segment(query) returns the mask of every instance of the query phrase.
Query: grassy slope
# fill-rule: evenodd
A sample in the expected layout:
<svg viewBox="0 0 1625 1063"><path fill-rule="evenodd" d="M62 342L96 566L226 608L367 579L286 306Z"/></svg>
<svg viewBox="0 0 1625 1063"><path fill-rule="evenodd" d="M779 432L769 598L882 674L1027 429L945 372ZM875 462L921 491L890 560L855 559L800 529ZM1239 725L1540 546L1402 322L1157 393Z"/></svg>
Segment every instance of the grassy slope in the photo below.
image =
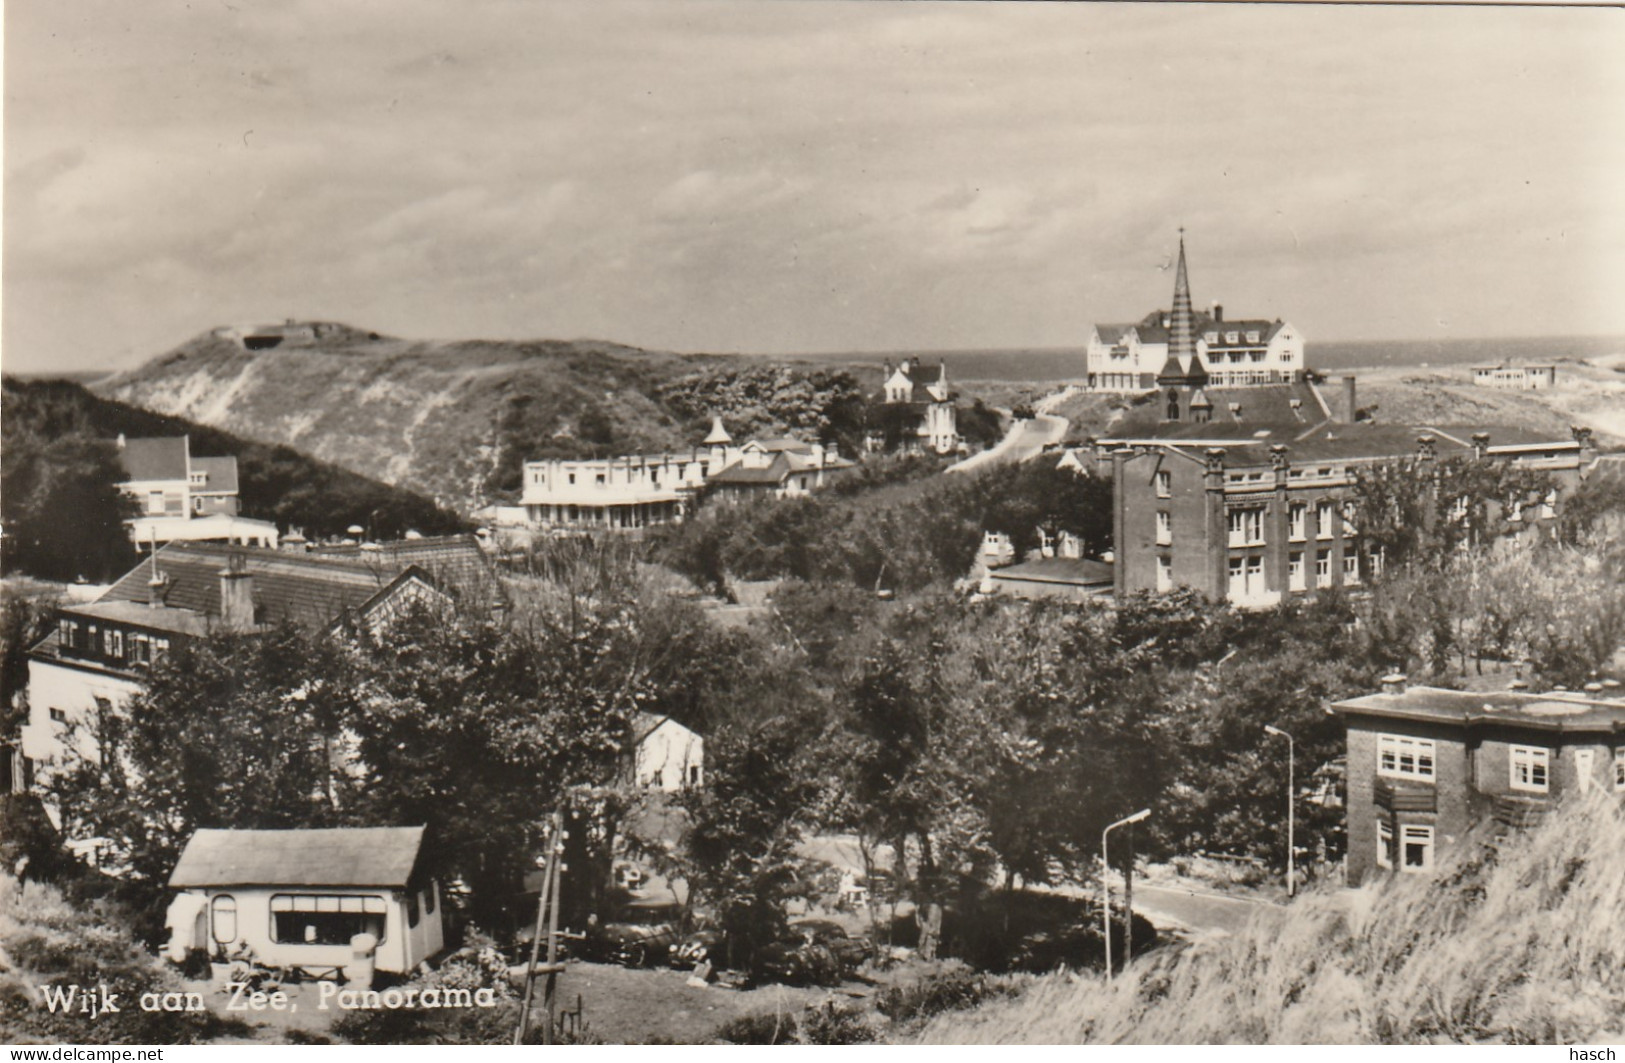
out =
<svg viewBox="0 0 1625 1063"><path fill-rule="evenodd" d="M182 989L179 979L133 939L125 927L127 919L118 908L105 902L71 903L55 887L32 881L21 887L11 877L0 874L0 1040L10 1044L148 1044L201 1043L242 1032L242 1024L223 1021L208 1013L171 1013L141 1010L139 1000L142 992L173 993ZM52 1013L41 1003L40 988L46 986L93 986L101 982L118 994L119 1013L94 1017L78 1013Z"/></svg>
<svg viewBox="0 0 1625 1063"><path fill-rule="evenodd" d="M1552 433L1558 438L1567 438L1570 424L1586 424L1596 431L1599 444L1610 447L1625 444L1625 372L1574 363L1558 365L1558 385L1554 390L1538 392L1505 391L1472 385L1468 366L1441 367L1429 370L1385 368L1358 372L1358 400L1361 406L1375 406L1378 419L1384 422L1502 425Z"/></svg>
<svg viewBox="0 0 1625 1063"><path fill-rule="evenodd" d="M230 432L101 397L79 384L60 380L16 380L6 377L4 387L8 432L24 429L46 439L78 431L99 438L190 435L193 456L235 455L239 458L240 499L244 516L289 523L290 517L310 534L337 533L352 523L367 523L370 510L386 506L412 516L411 523L427 534L458 530L462 524L452 512L437 512L429 500L350 470L344 462L315 461L305 454L248 440ZM317 494L302 513L298 504L286 497L290 482Z"/></svg>
<svg viewBox="0 0 1625 1063"><path fill-rule="evenodd" d="M498 457L493 448L515 416L568 433L576 429L581 412L590 406L602 409L626 445L640 449L663 449L692 441L648 396L654 386L705 364L705 360L593 342L508 343L376 340L349 331L316 347L249 351L207 332L151 363L97 384L98 393L149 409L231 429L246 437L290 445L374 478L460 502L476 494Z"/></svg>
<svg viewBox="0 0 1625 1063"><path fill-rule="evenodd" d="M1434 878L1399 877L1368 890L1312 893L1281 913L1265 913L1239 934L1148 956L1113 984L1055 975L1015 1001L941 1019L924 1032L932 1043L1256 1043L1599 1042L1625 1036L1625 810L1611 794L1565 807L1542 828L1507 845L1497 860L1478 861L1476 845L1463 845Z"/></svg>

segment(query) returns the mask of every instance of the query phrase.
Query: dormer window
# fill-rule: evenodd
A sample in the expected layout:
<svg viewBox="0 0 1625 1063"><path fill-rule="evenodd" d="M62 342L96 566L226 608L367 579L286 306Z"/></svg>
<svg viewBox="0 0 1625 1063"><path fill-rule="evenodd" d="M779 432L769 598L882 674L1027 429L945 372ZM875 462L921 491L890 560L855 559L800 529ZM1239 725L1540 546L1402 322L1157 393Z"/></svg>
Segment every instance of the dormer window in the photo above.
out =
<svg viewBox="0 0 1625 1063"><path fill-rule="evenodd" d="M1205 337L1206 343L1213 344L1218 342L1218 332L1208 332Z"/></svg>
<svg viewBox="0 0 1625 1063"><path fill-rule="evenodd" d="M1236 344L1238 341L1238 333L1234 331L1230 331L1225 333L1225 342L1228 344Z"/></svg>
<svg viewBox="0 0 1625 1063"><path fill-rule="evenodd" d="M1260 339L1260 334L1256 331L1250 331L1246 333L1246 338L1248 343L1257 343Z"/></svg>

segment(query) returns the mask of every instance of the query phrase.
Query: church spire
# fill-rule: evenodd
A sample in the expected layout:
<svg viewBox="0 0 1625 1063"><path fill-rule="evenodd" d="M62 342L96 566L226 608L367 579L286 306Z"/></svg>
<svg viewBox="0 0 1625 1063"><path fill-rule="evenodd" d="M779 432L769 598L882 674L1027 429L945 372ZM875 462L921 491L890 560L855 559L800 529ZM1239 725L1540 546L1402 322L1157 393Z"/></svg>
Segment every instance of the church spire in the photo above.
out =
<svg viewBox="0 0 1625 1063"><path fill-rule="evenodd" d="M1187 271L1182 227L1180 233L1179 254L1174 293L1169 341L1169 354L1171 358L1176 358L1187 372L1194 368L1193 361L1196 355L1194 342L1192 306Z"/></svg>
<svg viewBox="0 0 1625 1063"><path fill-rule="evenodd" d="M1194 321L1183 237L1184 231L1181 227L1173 304L1168 335L1168 358L1158 378L1159 383L1190 383L1199 385L1206 382L1207 376L1196 350L1194 335Z"/></svg>

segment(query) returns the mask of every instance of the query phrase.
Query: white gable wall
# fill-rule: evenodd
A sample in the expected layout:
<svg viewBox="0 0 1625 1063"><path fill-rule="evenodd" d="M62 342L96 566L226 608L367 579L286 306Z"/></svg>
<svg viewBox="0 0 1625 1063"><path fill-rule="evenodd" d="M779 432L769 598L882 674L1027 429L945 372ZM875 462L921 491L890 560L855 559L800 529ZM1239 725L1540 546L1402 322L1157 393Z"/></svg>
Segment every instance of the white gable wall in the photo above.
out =
<svg viewBox="0 0 1625 1063"><path fill-rule="evenodd" d="M673 720L666 719L645 736L636 748L635 769L635 784L656 787L666 792L674 792L690 785L703 784L703 737Z"/></svg>

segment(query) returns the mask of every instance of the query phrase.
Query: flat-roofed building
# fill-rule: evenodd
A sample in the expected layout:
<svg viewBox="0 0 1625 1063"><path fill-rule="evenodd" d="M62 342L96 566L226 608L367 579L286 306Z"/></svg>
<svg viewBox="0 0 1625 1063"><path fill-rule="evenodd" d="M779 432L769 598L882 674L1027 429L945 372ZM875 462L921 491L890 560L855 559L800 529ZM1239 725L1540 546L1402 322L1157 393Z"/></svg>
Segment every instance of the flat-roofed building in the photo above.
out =
<svg viewBox="0 0 1625 1063"><path fill-rule="evenodd" d="M1387 872L1426 873L1434 867L1441 852L1481 822L1492 819L1508 832L1537 820L1564 794L1593 790L1625 796L1625 702L1566 692L1534 693L1514 691L1488 693L1407 685L1402 676L1385 678L1381 692L1337 702L1330 707L1343 719L1347 733L1347 874L1351 886Z"/></svg>

